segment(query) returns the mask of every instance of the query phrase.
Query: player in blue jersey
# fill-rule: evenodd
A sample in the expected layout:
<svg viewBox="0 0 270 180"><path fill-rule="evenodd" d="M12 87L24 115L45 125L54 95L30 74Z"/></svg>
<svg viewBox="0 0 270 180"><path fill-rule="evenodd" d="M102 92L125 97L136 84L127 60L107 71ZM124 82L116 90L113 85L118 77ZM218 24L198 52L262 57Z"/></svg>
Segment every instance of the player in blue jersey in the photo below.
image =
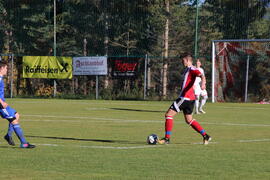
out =
<svg viewBox="0 0 270 180"><path fill-rule="evenodd" d="M2 117L3 118L8 120L9 122L9 126L7 134L4 137L4 138L8 143L9 144L14 146L15 144L12 138L12 133L15 132L21 143L20 147L23 148L35 148L35 145L33 145L27 142L25 138L22 130L19 123L19 113L18 113L5 102L4 93L4 82L3 75L4 77L7 73L7 69L8 67L6 62L0 61L0 114Z"/></svg>

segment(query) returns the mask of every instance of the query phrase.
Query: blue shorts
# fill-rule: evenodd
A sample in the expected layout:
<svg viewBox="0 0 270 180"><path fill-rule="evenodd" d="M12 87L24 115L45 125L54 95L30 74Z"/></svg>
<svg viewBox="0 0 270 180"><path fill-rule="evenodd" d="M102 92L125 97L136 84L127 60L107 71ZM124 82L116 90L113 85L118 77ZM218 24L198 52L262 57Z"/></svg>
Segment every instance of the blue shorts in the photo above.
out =
<svg viewBox="0 0 270 180"><path fill-rule="evenodd" d="M8 107L4 109L0 109L0 113L1 117L10 121L11 120L17 119L16 118L15 114L17 113L15 109L14 109L9 106Z"/></svg>

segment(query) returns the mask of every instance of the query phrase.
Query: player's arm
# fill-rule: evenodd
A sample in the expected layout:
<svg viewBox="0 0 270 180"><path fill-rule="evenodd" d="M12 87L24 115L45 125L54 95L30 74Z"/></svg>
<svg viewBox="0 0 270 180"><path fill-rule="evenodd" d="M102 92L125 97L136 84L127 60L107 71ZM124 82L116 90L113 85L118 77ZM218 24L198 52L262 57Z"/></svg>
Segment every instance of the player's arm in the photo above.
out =
<svg viewBox="0 0 270 180"><path fill-rule="evenodd" d="M7 108L8 104L1 99L0 100L0 109L4 109Z"/></svg>
<svg viewBox="0 0 270 180"><path fill-rule="evenodd" d="M204 74L204 73L201 72L197 69L196 69L193 71L195 75L196 76L201 78L201 88L202 90L206 89L206 78Z"/></svg>
<svg viewBox="0 0 270 180"><path fill-rule="evenodd" d="M200 74L202 75L200 76L202 81L201 82L201 88L202 90L206 89L206 78L204 74Z"/></svg>

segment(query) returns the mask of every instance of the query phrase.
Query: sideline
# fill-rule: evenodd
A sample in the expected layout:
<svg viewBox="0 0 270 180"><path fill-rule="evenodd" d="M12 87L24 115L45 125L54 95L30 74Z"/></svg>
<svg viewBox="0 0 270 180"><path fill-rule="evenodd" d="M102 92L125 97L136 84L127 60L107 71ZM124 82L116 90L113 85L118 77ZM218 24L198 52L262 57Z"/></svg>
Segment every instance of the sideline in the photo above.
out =
<svg viewBox="0 0 270 180"><path fill-rule="evenodd" d="M110 149L121 150L140 149L158 148L162 148L167 147L165 148L172 147L173 147L181 145L202 145L202 142L197 142L193 143L188 143L178 144L160 145L150 145L132 146L97 146L77 145L73 145L73 146L69 144L70 145L56 144L48 144L36 143L32 143L38 146L57 147L71 147L80 148L99 149ZM244 140L230 141L233 143L249 143L266 142L270 142L270 139L253 139L249 140ZM219 142L209 142L209 144L203 146L208 146L212 144L222 144ZM7 144L2 142L1 142L0 144Z"/></svg>
<svg viewBox="0 0 270 180"><path fill-rule="evenodd" d="M64 118L65 120L56 119L58 120L43 119L38 119L32 120L24 119L21 121L38 122L56 122L54 123L61 122L80 123L85 123L102 122L106 122L111 121L109 122L124 123L164 123L164 120L135 120L129 119L131 120L124 119L104 118L93 117L79 116L65 116L45 115L31 115L28 114L20 116L23 118L24 116L27 117L47 118ZM256 127L270 127L270 124L253 124L229 123L225 123L205 122L203 121L199 123L202 124L212 125L225 126L237 126ZM176 124L185 124L185 122L183 121L175 121ZM73 120L75 119L86 119L83 121L77 120ZM66 120L68 119L72 119L72 120ZM92 121L94 120L99 120L97 121ZM88 120L89 121L84 121L86 120Z"/></svg>

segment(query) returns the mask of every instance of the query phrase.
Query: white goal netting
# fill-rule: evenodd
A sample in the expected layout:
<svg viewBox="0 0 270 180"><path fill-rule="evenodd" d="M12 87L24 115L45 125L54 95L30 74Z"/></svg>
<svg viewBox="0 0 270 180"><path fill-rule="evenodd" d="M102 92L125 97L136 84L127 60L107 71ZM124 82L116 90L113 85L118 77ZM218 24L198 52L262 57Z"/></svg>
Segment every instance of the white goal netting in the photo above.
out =
<svg viewBox="0 0 270 180"><path fill-rule="evenodd" d="M212 42L212 102L251 102L270 101L270 39L266 40L216 40Z"/></svg>

